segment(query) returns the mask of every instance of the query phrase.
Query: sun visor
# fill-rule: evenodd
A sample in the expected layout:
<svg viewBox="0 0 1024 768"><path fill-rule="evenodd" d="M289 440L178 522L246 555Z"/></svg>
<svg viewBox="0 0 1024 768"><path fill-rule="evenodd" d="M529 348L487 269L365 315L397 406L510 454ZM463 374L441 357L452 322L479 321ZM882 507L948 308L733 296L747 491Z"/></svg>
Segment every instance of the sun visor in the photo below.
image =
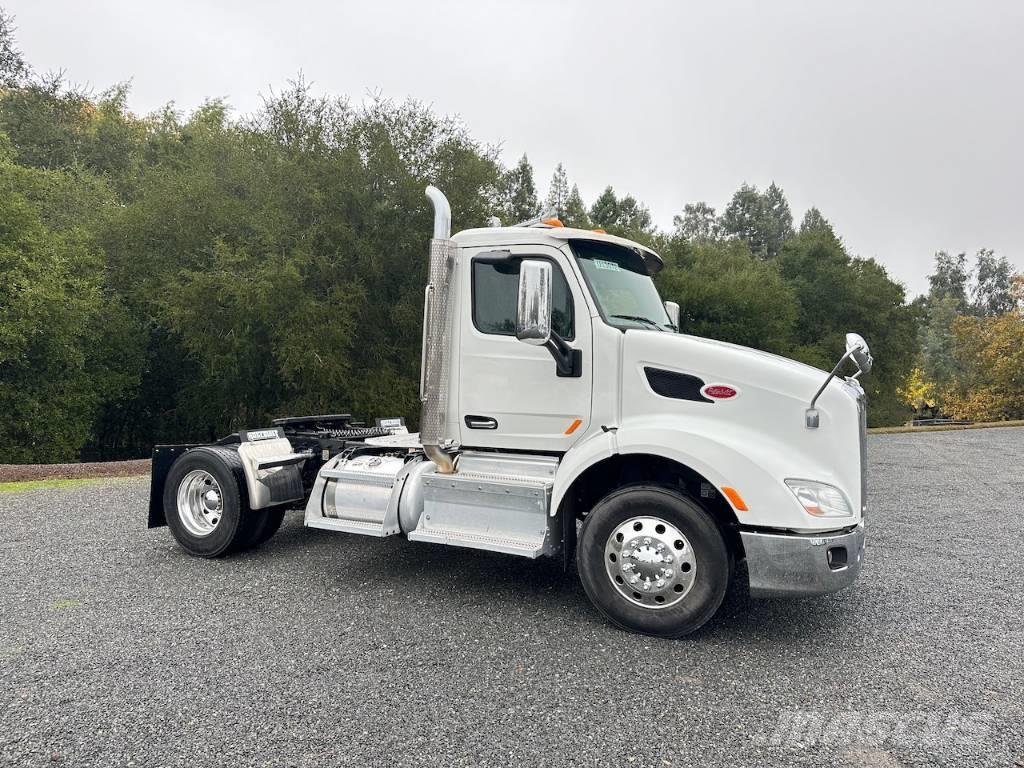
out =
<svg viewBox="0 0 1024 768"><path fill-rule="evenodd" d="M654 251L634 241L613 235L586 230L571 228L554 227L546 230L546 234L552 238L570 241L589 241L608 244L628 249L641 257L647 267L648 275L654 275L661 271L664 265L662 258Z"/></svg>

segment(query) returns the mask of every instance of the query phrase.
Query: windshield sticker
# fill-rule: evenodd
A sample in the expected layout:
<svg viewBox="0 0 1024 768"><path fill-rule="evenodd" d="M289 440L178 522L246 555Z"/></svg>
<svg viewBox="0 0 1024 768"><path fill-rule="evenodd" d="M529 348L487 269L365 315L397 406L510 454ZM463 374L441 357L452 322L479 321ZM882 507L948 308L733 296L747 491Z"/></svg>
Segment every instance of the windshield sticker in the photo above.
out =
<svg viewBox="0 0 1024 768"><path fill-rule="evenodd" d="M621 271L621 267L617 263L598 259L593 259L593 263L597 269L613 271Z"/></svg>

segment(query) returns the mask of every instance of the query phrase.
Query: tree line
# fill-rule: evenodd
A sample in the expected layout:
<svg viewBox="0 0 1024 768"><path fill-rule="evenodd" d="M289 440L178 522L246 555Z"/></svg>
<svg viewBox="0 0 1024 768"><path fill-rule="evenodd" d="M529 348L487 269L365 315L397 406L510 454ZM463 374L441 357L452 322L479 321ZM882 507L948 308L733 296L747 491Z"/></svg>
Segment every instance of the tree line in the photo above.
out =
<svg viewBox="0 0 1024 768"><path fill-rule="evenodd" d="M532 218L548 207L567 225L602 229L647 243L664 256L667 268L656 278L664 298L680 302L682 331L743 344L829 368L843 352L845 331L856 330L868 337L878 363L866 380L873 424L901 423L911 412L909 387L939 370L930 335L944 328L943 351L959 365L942 386L986 374L981 348L968 342L968 331L1000 335L994 319L1018 317L1001 290L1005 262L989 254L973 288L941 264L934 279L951 283L912 303L879 263L851 255L827 219L813 208L796 224L782 189L743 185L720 213L703 201L684 206L671 231L658 230L642 201L609 187L587 205L560 164L542 200L527 156L506 169L496 148L471 137L465 126L414 101L370 100L362 104L316 95L302 79L268 97L254 115L233 117L223 102L211 101L187 115L169 106L148 117L131 113L123 84L96 95L68 85L62 75L37 75L17 50L9 17L0 13L0 425L0 463L146 456L154 443L206 441L277 416L348 410L363 418L397 413L416 420L421 306L432 214L422 192L428 182L446 191L457 228L484 226L493 215L510 224Z"/></svg>

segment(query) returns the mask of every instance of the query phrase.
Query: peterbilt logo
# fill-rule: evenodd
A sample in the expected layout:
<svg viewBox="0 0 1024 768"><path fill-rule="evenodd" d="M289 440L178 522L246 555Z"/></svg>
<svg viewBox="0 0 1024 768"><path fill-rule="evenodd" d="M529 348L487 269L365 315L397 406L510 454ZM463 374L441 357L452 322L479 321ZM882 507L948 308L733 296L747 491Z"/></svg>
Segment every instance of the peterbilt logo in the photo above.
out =
<svg viewBox="0 0 1024 768"><path fill-rule="evenodd" d="M704 396L716 400L723 400L735 398L739 395L739 391L734 387L724 384L717 383L715 384L708 384L701 388L700 392Z"/></svg>

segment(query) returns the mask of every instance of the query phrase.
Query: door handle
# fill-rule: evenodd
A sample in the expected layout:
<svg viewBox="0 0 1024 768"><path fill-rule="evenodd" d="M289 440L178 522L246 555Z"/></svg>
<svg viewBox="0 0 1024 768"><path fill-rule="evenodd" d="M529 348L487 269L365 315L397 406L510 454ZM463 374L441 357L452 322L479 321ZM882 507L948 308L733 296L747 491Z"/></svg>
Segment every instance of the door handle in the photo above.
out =
<svg viewBox="0 0 1024 768"><path fill-rule="evenodd" d="M497 429L498 425L497 420L491 417L471 415L466 415L465 420L466 426L471 429L483 429L492 430Z"/></svg>

